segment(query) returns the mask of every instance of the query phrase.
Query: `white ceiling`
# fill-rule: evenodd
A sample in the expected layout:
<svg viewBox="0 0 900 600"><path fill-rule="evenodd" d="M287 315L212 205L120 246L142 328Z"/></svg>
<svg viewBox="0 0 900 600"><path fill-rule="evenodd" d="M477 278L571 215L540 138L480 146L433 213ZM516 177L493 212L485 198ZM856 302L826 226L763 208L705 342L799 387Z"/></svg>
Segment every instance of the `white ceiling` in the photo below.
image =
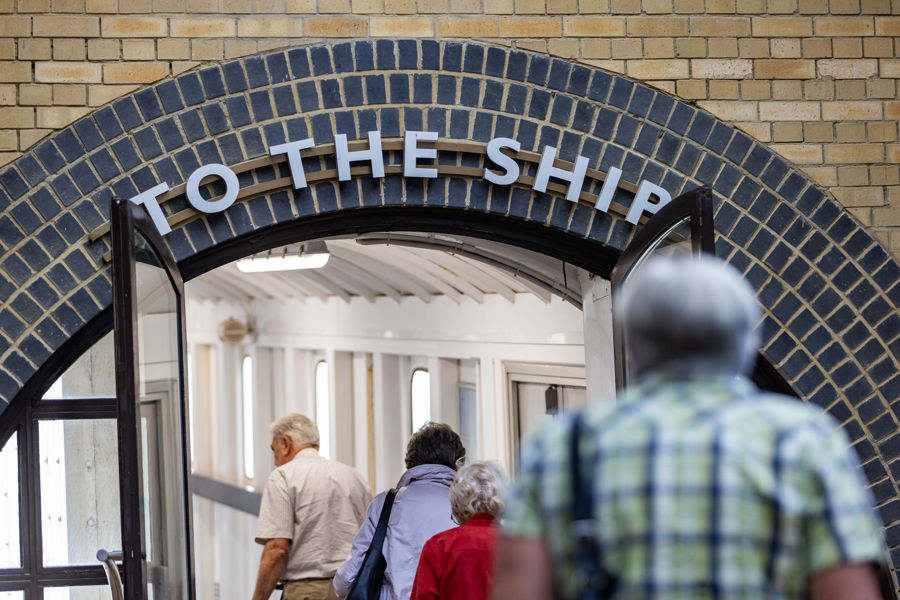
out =
<svg viewBox="0 0 900 600"><path fill-rule="evenodd" d="M188 297L201 300L223 300L247 304L259 299L316 297L325 300L334 296L349 302L355 296L373 302L379 297L388 297L398 302L404 297L415 296L427 303L439 296L445 296L458 304L467 298L482 304L486 295L495 294L513 303L517 294L530 293L547 303L554 294L581 307L580 269L554 258L509 245L451 234L401 233L378 233L325 239L331 257L324 268L262 273L241 273L232 262L187 282ZM269 252L278 253L284 250L297 253L302 243ZM265 251L254 256L266 256Z"/></svg>

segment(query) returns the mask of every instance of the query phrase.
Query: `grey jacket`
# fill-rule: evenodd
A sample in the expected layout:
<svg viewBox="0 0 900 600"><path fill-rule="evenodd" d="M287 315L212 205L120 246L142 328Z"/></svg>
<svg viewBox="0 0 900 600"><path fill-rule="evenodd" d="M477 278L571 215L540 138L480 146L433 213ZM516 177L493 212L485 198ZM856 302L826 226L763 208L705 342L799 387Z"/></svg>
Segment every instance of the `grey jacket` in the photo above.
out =
<svg viewBox="0 0 900 600"><path fill-rule="evenodd" d="M389 520L383 551L387 565L383 587L380 596L380 600L407 600L410 595L421 551L426 541L435 534L456 526L452 520L448 494L449 487L456 474L454 470L442 465L428 464L414 467L406 471L397 484L398 490ZM370 503L361 529L354 540L350 557L339 567L334 578L334 588L339 598L346 598L360 568L373 536L387 492L382 492Z"/></svg>

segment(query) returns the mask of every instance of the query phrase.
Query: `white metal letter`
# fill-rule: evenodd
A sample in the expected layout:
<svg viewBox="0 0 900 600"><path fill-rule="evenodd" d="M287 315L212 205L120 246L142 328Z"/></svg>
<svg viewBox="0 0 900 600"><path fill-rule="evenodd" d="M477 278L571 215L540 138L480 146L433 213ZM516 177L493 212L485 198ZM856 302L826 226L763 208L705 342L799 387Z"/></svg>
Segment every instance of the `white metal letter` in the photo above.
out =
<svg viewBox="0 0 900 600"><path fill-rule="evenodd" d="M304 170L300 154L301 150L310 148L314 146L314 141L311 137L302 140L284 143L270 147L270 155L273 156L287 153L294 189L300 189L307 186Z"/></svg>
<svg viewBox="0 0 900 600"><path fill-rule="evenodd" d="M384 172L383 155L381 143L381 136L379 130L368 131L369 150L348 151L347 139L345 134L335 134L335 141L336 157L340 182L350 180L350 163L363 160L370 160L373 178L384 178Z"/></svg>
<svg viewBox="0 0 900 600"><path fill-rule="evenodd" d="M556 147L545 146L533 188L537 191L545 193L550 176L570 182L569 183L566 199L572 202L577 202L580 194L588 163L588 158L581 156L577 157L574 170L572 172L552 166L556 155Z"/></svg>
<svg viewBox="0 0 900 600"><path fill-rule="evenodd" d="M436 178L438 174L437 168L417 167L417 159L435 159L437 156L437 150L433 148L429 149L417 148L417 140L432 141L438 140L438 133L429 131L405 131L404 150L404 177Z"/></svg>
<svg viewBox="0 0 900 600"><path fill-rule="evenodd" d="M491 140L487 146L487 157L500 168L505 169L505 173L500 176L486 167L484 177L487 181L497 185L509 185L515 182L518 178L520 174L520 166L514 159L501 152L501 148L510 148L516 152L520 151L521 145L518 141L508 138L500 137Z"/></svg>
<svg viewBox="0 0 900 600"><path fill-rule="evenodd" d="M616 167L611 167L604 181L601 192L595 205L596 210L603 212L607 212L609 208L615 192L621 177L622 171Z"/></svg>
<svg viewBox="0 0 900 600"><path fill-rule="evenodd" d="M655 214L661 208L671 201L671 196L666 190L645 180L641 182L637 192L626 216L626 222L637 225L644 211L650 214ZM657 196L659 200L655 203L650 203L649 199L651 195Z"/></svg>
<svg viewBox="0 0 900 600"><path fill-rule="evenodd" d="M142 192L129 200L138 205L143 205L161 235L165 235L172 231L168 223L159 205L157 198L170 189L167 183L161 183L146 191Z"/></svg>
<svg viewBox="0 0 900 600"><path fill-rule="evenodd" d="M198 210L205 213L214 213L223 211L233 204L237 197L240 185L236 175L230 168L221 164L213 163L200 167L191 174L186 185L186 195L191 205ZM225 182L226 190L222 198L216 201L206 201L200 194L199 187L202 180L209 176L218 176Z"/></svg>

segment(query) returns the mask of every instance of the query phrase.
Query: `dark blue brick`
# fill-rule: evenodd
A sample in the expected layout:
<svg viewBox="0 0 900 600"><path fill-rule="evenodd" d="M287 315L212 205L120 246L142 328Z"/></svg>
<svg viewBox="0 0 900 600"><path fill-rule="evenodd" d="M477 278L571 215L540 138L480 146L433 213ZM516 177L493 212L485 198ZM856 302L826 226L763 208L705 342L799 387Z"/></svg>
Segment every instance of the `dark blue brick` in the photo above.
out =
<svg viewBox="0 0 900 600"><path fill-rule="evenodd" d="M561 91L565 91L567 87L571 68L571 63L558 59L554 59L551 63L549 76L547 82L548 87Z"/></svg>
<svg viewBox="0 0 900 600"><path fill-rule="evenodd" d="M88 194L101 184L86 161L80 161L70 168L70 174L74 179L76 184L83 194Z"/></svg>
<svg viewBox="0 0 900 600"><path fill-rule="evenodd" d="M185 141L181 134L180 129L173 118L169 118L158 123L156 127L159 137L167 151L171 151L184 145Z"/></svg>
<svg viewBox="0 0 900 600"><path fill-rule="evenodd" d="M78 136L87 150L91 150L102 144L104 140L94 121L91 117L87 117L76 123L74 128Z"/></svg>
<svg viewBox="0 0 900 600"><path fill-rule="evenodd" d="M498 114L495 128L494 137L506 137L513 138L516 121L514 119Z"/></svg>
<svg viewBox="0 0 900 600"><path fill-rule="evenodd" d="M433 98L432 79L430 76L423 74L415 74L413 82L413 101L416 103L431 103Z"/></svg>
<svg viewBox="0 0 900 600"><path fill-rule="evenodd" d="M837 217L840 214L840 210L835 203L827 200L821 202L819 209L812 214L812 220L823 229L827 228Z"/></svg>
<svg viewBox="0 0 900 600"><path fill-rule="evenodd" d="M44 343L52 350L57 349L69 338L50 317L45 317L34 329Z"/></svg>
<svg viewBox="0 0 900 600"><path fill-rule="evenodd" d="M238 61L223 64L223 71L226 85L228 89L229 93L236 93L244 91L249 87L244 73L242 63Z"/></svg>
<svg viewBox="0 0 900 600"><path fill-rule="evenodd" d="M177 78L178 85L186 105L191 106L202 103L205 99L205 95L201 84L199 78L196 73L188 73Z"/></svg>
<svg viewBox="0 0 900 600"><path fill-rule="evenodd" d="M315 46L309 49L313 70L313 74L317 76L332 73L333 71L331 61L331 56L328 48L323 46Z"/></svg>
<svg viewBox="0 0 900 600"><path fill-rule="evenodd" d="M572 126L576 129L585 132L589 131L593 121L594 111L594 106L592 103L584 101L578 101L576 105Z"/></svg>
<svg viewBox="0 0 900 600"><path fill-rule="evenodd" d="M187 148L175 154L175 159L182 173L188 175L201 166L192 148Z"/></svg>
<svg viewBox="0 0 900 600"><path fill-rule="evenodd" d="M234 96L226 99L227 110L232 126L236 128L250 124L252 120L250 114L247 104L244 98L239 96Z"/></svg>
<svg viewBox="0 0 900 600"><path fill-rule="evenodd" d="M738 181L742 175L740 171L729 164L725 163L720 172L713 185L714 189L725 197L729 197L734 189Z"/></svg>
<svg viewBox="0 0 900 600"><path fill-rule="evenodd" d="M43 315L43 311L40 306L36 303L26 294L19 294L11 304L13 309L19 316L24 318L29 323L34 323Z"/></svg>
<svg viewBox="0 0 900 600"><path fill-rule="evenodd" d="M547 126L542 126L538 147L542 149L547 146L558 147L559 145L559 141L560 131L555 128Z"/></svg>
<svg viewBox="0 0 900 600"><path fill-rule="evenodd" d="M634 146L635 150L643 154L648 156L652 155L654 149L657 141L661 136L662 132L656 127L645 122L642 126L639 134ZM663 161L664 164L668 164L667 161Z"/></svg>
<svg viewBox="0 0 900 600"><path fill-rule="evenodd" d="M5 215L0 218L0 247L7 249L11 248L20 242L24 238L24 234L8 216Z"/></svg>
<svg viewBox="0 0 900 600"><path fill-rule="evenodd" d="M717 154L722 154L731 138L734 131L728 126L720 122L716 122L707 140L706 145L707 149Z"/></svg>
<svg viewBox="0 0 900 600"><path fill-rule="evenodd" d="M270 80L274 84L282 83L288 81L290 76L287 63L286 56L283 52L279 52L266 56L266 63L268 67Z"/></svg>
<svg viewBox="0 0 900 600"><path fill-rule="evenodd" d="M568 124L573 105L573 100L566 96L559 95L554 99L550 118L551 122L564 126Z"/></svg>
<svg viewBox="0 0 900 600"><path fill-rule="evenodd" d="M355 41L353 47L355 58L355 71L368 71L374 69L374 50L372 42L367 40Z"/></svg>
<svg viewBox="0 0 900 600"><path fill-rule="evenodd" d="M159 180L166 183L171 187L180 184L183 180L182 175L176 166L173 160L169 157L165 157L152 164L156 172Z"/></svg>
<svg viewBox="0 0 900 600"><path fill-rule="evenodd" d="M207 217L209 230L211 231L212 238L216 243L220 243L230 239L235 236L224 213L215 213Z"/></svg>
<svg viewBox="0 0 900 600"><path fill-rule="evenodd" d="M791 320L798 311L802 305L801 301L799 299L795 294L788 292L772 309L772 314L783 323L786 323Z"/></svg>
<svg viewBox="0 0 900 600"><path fill-rule="evenodd" d="M406 109L404 112L404 127L406 130L423 131L423 115L421 109Z"/></svg>
<svg viewBox="0 0 900 600"><path fill-rule="evenodd" d="M688 132L687 136L701 144L705 142L712 128L714 121L710 115L702 112L697 112L696 116Z"/></svg>
<svg viewBox="0 0 900 600"><path fill-rule="evenodd" d="M549 57L538 55L532 55L531 58L528 70L527 81L539 85L544 85L547 81L550 62Z"/></svg>
<svg viewBox="0 0 900 600"><path fill-rule="evenodd" d="M80 223L69 213L65 213L60 216L56 223L56 227L66 240L67 242L71 244L83 237L86 232Z"/></svg>
<svg viewBox="0 0 900 600"><path fill-rule="evenodd" d="M206 95L207 99L210 99L225 95L226 92L222 75L221 69L217 67L211 67L200 71L200 76Z"/></svg>
<svg viewBox="0 0 900 600"><path fill-rule="evenodd" d="M343 134L347 136L350 140L358 138L357 137L356 123L353 112L346 111L335 113L335 129L336 133Z"/></svg>
<svg viewBox="0 0 900 600"><path fill-rule="evenodd" d="M715 215L715 223L717 230L723 233L727 233L737 219L740 213L735 207L727 203L722 203Z"/></svg>
<svg viewBox="0 0 900 600"><path fill-rule="evenodd" d="M35 153L49 173L55 173L67 163L60 154L52 142L48 141L41 144L36 148Z"/></svg>
<svg viewBox="0 0 900 600"><path fill-rule="evenodd" d="M313 117L312 122L313 136L316 143L329 143L333 141L333 132L329 117L327 114L321 114Z"/></svg>
<svg viewBox="0 0 900 600"><path fill-rule="evenodd" d="M627 107L631 97L631 94L635 86L632 82L620 77L615 77L612 89L609 98L609 103L623 109Z"/></svg>
<svg viewBox="0 0 900 600"><path fill-rule="evenodd" d="M45 309L50 308L59 298L59 296L55 290L43 279L37 278L27 289L30 295Z"/></svg>
<svg viewBox="0 0 900 600"><path fill-rule="evenodd" d="M311 112L319 109L319 96L317 87L314 81L305 81L297 84L297 90L302 112Z"/></svg>
<svg viewBox="0 0 900 600"><path fill-rule="evenodd" d="M37 160L31 154L27 154L15 162L15 165L31 186L34 186L46 179L47 175L46 171L42 168Z"/></svg>
<svg viewBox="0 0 900 600"><path fill-rule="evenodd" d="M769 162L773 155L769 150L760 145L755 145L746 158L745 158L742 166L753 175L759 175Z"/></svg>
<svg viewBox="0 0 900 600"><path fill-rule="evenodd" d="M11 198L16 199L28 192L29 186L23 179L16 170L10 167L5 170L0 176L0 181L8 193Z"/></svg>
<svg viewBox="0 0 900 600"><path fill-rule="evenodd" d="M712 183L723 163L723 161L713 155L707 154L702 161L696 172L695 177L703 183Z"/></svg>
<svg viewBox="0 0 900 600"><path fill-rule="evenodd" d="M257 122L272 119L274 115L272 108L271 99L268 91L262 90L250 93L250 101L254 117Z"/></svg>
<svg viewBox="0 0 900 600"><path fill-rule="evenodd" d="M654 99L648 116L650 120L661 125L666 125L673 107L675 105L675 101L671 98L662 94L656 94Z"/></svg>
<svg viewBox="0 0 900 600"><path fill-rule="evenodd" d="M66 294L76 287L78 283L72 276L70 272L61 264L56 264L48 271L48 277L50 280L62 294Z"/></svg>
<svg viewBox="0 0 900 600"><path fill-rule="evenodd" d="M158 95L162 103L164 111L168 114L178 111L185 108L176 85L175 81L170 80L159 84L156 87Z"/></svg>
<svg viewBox="0 0 900 600"><path fill-rule="evenodd" d="M608 173L611 167L620 167L624 156L624 151L621 149L612 145L607 145L602 158L598 167L603 172Z"/></svg>
<svg viewBox="0 0 900 600"><path fill-rule="evenodd" d="M243 142L247 156L250 158L258 156L267 155L268 151L263 141L259 129L249 129L241 132L241 138Z"/></svg>
<svg viewBox="0 0 900 600"><path fill-rule="evenodd" d="M680 139L665 131L660 139L659 145L657 149L655 159L664 164L672 164L674 160L680 144Z"/></svg>
<svg viewBox="0 0 900 600"><path fill-rule="evenodd" d="M187 138L188 142L193 142L207 136L198 110L193 110L182 114L179 118L183 132Z"/></svg>
<svg viewBox="0 0 900 600"><path fill-rule="evenodd" d="M195 220L188 223L183 228L196 251L199 252L213 245L213 241L207 228L202 220Z"/></svg>
<svg viewBox="0 0 900 600"><path fill-rule="evenodd" d="M502 78L506 64L506 52L500 48L492 47L487 48L487 57L485 63L484 73L491 77Z"/></svg>
<svg viewBox="0 0 900 600"><path fill-rule="evenodd" d="M404 74L391 74L389 78L390 96L390 100L392 104L405 104L410 102L409 85L409 76ZM345 82L345 93L348 97L347 101L348 105L352 105L350 101L346 86L346 79Z"/></svg>
<svg viewBox="0 0 900 600"><path fill-rule="evenodd" d="M779 188L778 191L785 199L794 200L799 193L803 190L807 182L805 178L798 173L791 173L785 180Z"/></svg>
<svg viewBox="0 0 900 600"><path fill-rule="evenodd" d="M399 116L399 109L395 108L386 108L380 112L381 122L381 128L382 134L386 137L397 137L401 136L401 132ZM374 123L373 118L373 124L365 130L367 131L373 130L378 128ZM360 125L363 125L362 115L360 115ZM372 111L373 116L374 118L374 111Z"/></svg>
<svg viewBox="0 0 900 600"><path fill-rule="evenodd" d="M4 331L11 339L16 339L24 333L25 329L25 324L17 317L15 313L6 308L4 308L0 313L0 330Z"/></svg>
<svg viewBox="0 0 900 600"><path fill-rule="evenodd" d="M892 310L889 304L882 297L875 297L876 292L873 287L871 292L859 293L860 303L854 302L857 306L861 306L865 304L865 300L864 295L868 296L867 300L874 298L870 304L862 311L863 318L871 324L877 323ZM860 287L865 286L871 287L866 281L865 281L860 283ZM856 291L851 294L852 301ZM900 327L896 331L900 334Z"/></svg>
<svg viewBox="0 0 900 600"><path fill-rule="evenodd" d="M462 66L462 46L460 43L452 42L445 43L442 61L442 68L446 71L460 71Z"/></svg>
<svg viewBox="0 0 900 600"><path fill-rule="evenodd" d="M845 292L851 288L863 276L860 272L852 263L848 263L834 276L832 280L838 289Z"/></svg>
<svg viewBox="0 0 900 600"><path fill-rule="evenodd" d="M470 77L466 77L462 79L460 90L460 104L471 107L477 107L479 104L481 94L480 93L480 80ZM499 97L495 100L499 103Z"/></svg>
<svg viewBox="0 0 900 600"><path fill-rule="evenodd" d="M68 244L64 241L57 231L50 225L41 230L37 235L37 239L50 254L51 256L55 257L60 255L68 248Z"/></svg>
<svg viewBox="0 0 900 600"><path fill-rule="evenodd" d="M57 196L65 206L69 206L82 196L67 174L62 174L51 181L51 186L54 190Z"/></svg>
<svg viewBox="0 0 900 600"><path fill-rule="evenodd" d="M517 187L513 187L509 208L509 212L510 216L515 216L523 219L527 217L531 198L531 191Z"/></svg>
<svg viewBox="0 0 900 600"><path fill-rule="evenodd" d="M602 107L599 111L593 134L598 137L604 139L612 139L612 137L616 122L618 116L616 112Z"/></svg>
<svg viewBox="0 0 900 600"><path fill-rule="evenodd" d="M432 108L427 110L427 119L428 131L437 131L440 137L446 135L446 110L442 108Z"/></svg>
<svg viewBox="0 0 900 600"><path fill-rule="evenodd" d="M620 119L615 135L615 141L619 144L626 147L630 147L635 137L638 125L638 120L627 115L623 115Z"/></svg>
<svg viewBox="0 0 900 600"><path fill-rule="evenodd" d="M226 115L220 104L208 104L203 107L203 112L210 134L214 135L225 131L230 128Z"/></svg>
<svg viewBox="0 0 900 600"><path fill-rule="evenodd" d="M131 140L126 138L118 141L111 146L117 159L122 166L123 170L127 171L136 167L141 163L141 159L137 154L134 144ZM101 169L99 165L95 162L95 166L104 178L108 173L105 168Z"/></svg>
<svg viewBox="0 0 900 600"><path fill-rule="evenodd" d="M323 80L321 83L321 95L324 108L329 109L343 106L343 102L340 87L340 82L337 80Z"/></svg>
<svg viewBox="0 0 900 600"><path fill-rule="evenodd" d="M526 74L528 55L521 51L514 50L509 52L508 57L506 75L507 78L519 81L524 81Z"/></svg>
<svg viewBox="0 0 900 600"><path fill-rule="evenodd" d="M738 245L743 246L746 244L757 228L757 223L752 219L744 215L732 231L730 238L731 241Z"/></svg>
<svg viewBox="0 0 900 600"><path fill-rule="evenodd" d="M135 99L145 122L155 119L162 116L163 112L156 94L154 87L139 91L135 95Z"/></svg>
<svg viewBox="0 0 900 600"><path fill-rule="evenodd" d="M752 140L745 134L738 132L733 137L725 153L726 158L737 164L741 164L741 162L747 154L748 151L752 145Z"/></svg>
<svg viewBox="0 0 900 600"><path fill-rule="evenodd" d="M483 46L470 44L466 46L463 64L463 71L471 73L481 73L484 60L485 50Z"/></svg>
<svg viewBox="0 0 900 600"><path fill-rule="evenodd" d="M747 247L747 251L753 256L760 258L764 257L769 251L775 243L775 237L769 232L761 228L752 241Z"/></svg>
<svg viewBox="0 0 900 600"><path fill-rule="evenodd" d="M791 258L795 252L791 248L782 242L779 242L769 255L765 258L765 262L774 272L780 272Z"/></svg>
<svg viewBox="0 0 900 600"><path fill-rule="evenodd" d="M383 104L387 103L387 99L384 76L380 75L368 75L365 77L367 102L369 105L376 104Z"/></svg>
<svg viewBox="0 0 900 600"><path fill-rule="evenodd" d="M859 256L871 243L871 239L856 223L847 213L841 215L829 229L828 234L832 239L838 242L843 242L843 246L850 256L855 257Z"/></svg>
<svg viewBox="0 0 900 600"><path fill-rule="evenodd" d="M39 365L48 359L51 353L49 349L35 337L30 335L24 340L18 343L18 347L27 358L35 364ZM29 368L30 372L34 370Z"/></svg>
<svg viewBox="0 0 900 600"><path fill-rule="evenodd" d="M522 121L519 125L519 129L515 139L520 142L523 148L527 150L531 150L535 149L535 142L537 138L537 125L528 121Z"/></svg>
<svg viewBox="0 0 900 600"><path fill-rule="evenodd" d="M26 234L30 234L40 226L43 222L39 215L26 203L23 202L14 206L10 212L11 216Z"/></svg>
<svg viewBox="0 0 900 600"><path fill-rule="evenodd" d="M794 211L787 205L783 203L779 205L768 219L767 224L772 230L778 233L783 233L791 223L795 216Z"/></svg>
<svg viewBox="0 0 900 600"><path fill-rule="evenodd" d="M526 87L514 84L509 86L506 102L505 111L509 113L520 115L524 114L528 91Z"/></svg>
<svg viewBox="0 0 900 600"><path fill-rule="evenodd" d="M772 188L777 188L779 184L788 172L788 169L784 161L779 158L774 157L763 173L761 179L767 185Z"/></svg>
<svg viewBox="0 0 900 600"><path fill-rule="evenodd" d="M128 179L122 179L112 184L113 191L116 196L122 198L130 198L135 196L139 193L138 189L134 186L133 182Z"/></svg>
<svg viewBox="0 0 900 600"><path fill-rule="evenodd" d="M830 274L834 272L846 262L846 257L842 254L838 248L833 248L820 258L818 264L819 268L826 274Z"/></svg>
<svg viewBox="0 0 900 600"><path fill-rule="evenodd" d="M126 97L118 100L113 103L113 108L118 119L125 131L128 131L141 125L143 121L134 100L130 97Z"/></svg>
<svg viewBox="0 0 900 600"><path fill-rule="evenodd" d="M264 59L258 55L245 59L244 65L250 89L266 86L270 83L266 71Z"/></svg>
<svg viewBox="0 0 900 600"><path fill-rule="evenodd" d="M85 321L89 320L100 312L100 308L91 296L84 288L75 292L69 299L74 308Z"/></svg>
<svg viewBox="0 0 900 600"><path fill-rule="evenodd" d="M688 173L693 172L695 166L700 158L701 152L699 148L691 144L684 144L682 148L676 165L676 169L684 173Z"/></svg>
<svg viewBox="0 0 900 600"><path fill-rule="evenodd" d="M682 134L686 131L696 111L683 103L677 103L673 111L669 120L668 127L677 133Z"/></svg>
<svg viewBox="0 0 900 600"><path fill-rule="evenodd" d="M438 78L438 84L437 101L439 104L452 105L456 105L456 78L445 75L440 75Z"/></svg>
<svg viewBox="0 0 900 600"><path fill-rule="evenodd" d="M873 279L883 290L887 290L900 279L900 267L897 263L890 261L873 274Z"/></svg>
<svg viewBox="0 0 900 600"><path fill-rule="evenodd" d="M310 73L307 50L306 48L293 48L288 53L288 58L290 65L291 73L294 79L302 79L308 77Z"/></svg>
<svg viewBox="0 0 900 600"><path fill-rule="evenodd" d="M395 56L395 43L391 40L376 40L376 52L377 68L380 70L389 70L397 68L397 64ZM411 58L414 64L418 53L415 43L410 44L400 43L401 68L416 68L413 66L409 66L409 59ZM403 52L409 52L409 56L405 56Z"/></svg>
<svg viewBox="0 0 900 600"><path fill-rule="evenodd" d="M470 137L468 132L469 128L469 111L461 110L451 110L450 132L450 136L457 139L464 139Z"/></svg>

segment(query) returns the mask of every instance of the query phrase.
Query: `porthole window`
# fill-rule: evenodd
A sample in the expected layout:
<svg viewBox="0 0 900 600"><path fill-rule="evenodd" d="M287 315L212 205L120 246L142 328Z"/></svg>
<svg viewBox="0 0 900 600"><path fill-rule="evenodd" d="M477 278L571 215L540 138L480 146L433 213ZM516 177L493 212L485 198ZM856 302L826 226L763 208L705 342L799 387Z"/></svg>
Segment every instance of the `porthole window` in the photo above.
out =
<svg viewBox="0 0 900 600"><path fill-rule="evenodd" d="M430 382L430 375L427 369L418 368L414 370L411 379L411 408L412 432L416 431L425 423L431 420L431 405Z"/></svg>

